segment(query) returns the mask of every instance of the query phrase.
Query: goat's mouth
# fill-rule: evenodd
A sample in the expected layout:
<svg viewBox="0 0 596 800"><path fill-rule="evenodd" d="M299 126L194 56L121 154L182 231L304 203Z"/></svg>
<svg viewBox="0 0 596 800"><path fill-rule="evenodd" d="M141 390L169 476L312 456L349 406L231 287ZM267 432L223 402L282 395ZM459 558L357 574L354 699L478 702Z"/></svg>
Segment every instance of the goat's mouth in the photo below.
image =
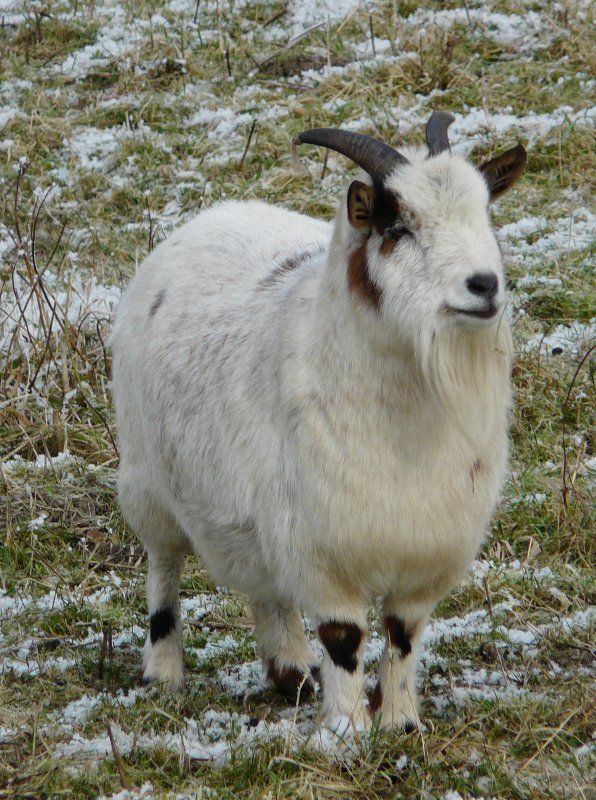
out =
<svg viewBox="0 0 596 800"><path fill-rule="evenodd" d="M499 310L497 306L491 304L490 308L483 310L474 310L457 308L447 305L445 308L448 314L458 314L480 319L489 319L495 316Z"/></svg>

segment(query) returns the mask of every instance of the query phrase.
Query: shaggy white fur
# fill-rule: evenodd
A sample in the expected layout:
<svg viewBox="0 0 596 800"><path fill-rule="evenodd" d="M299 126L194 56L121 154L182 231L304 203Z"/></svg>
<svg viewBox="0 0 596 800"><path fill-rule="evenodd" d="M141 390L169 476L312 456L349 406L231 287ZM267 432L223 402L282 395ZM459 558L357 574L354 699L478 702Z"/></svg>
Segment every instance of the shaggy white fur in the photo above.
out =
<svg viewBox="0 0 596 800"><path fill-rule="evenodd" d="M200 214L152 251L124 294L113 334L113 385L121 451L119 495L123 513L149 552L148 596L152 625L145 651L144 677L180 687L183 675L177 588L184 555L192 546L201 556L215 580L249 595L264 663L280 688L310 674L315 662L297 608L317 623L326 649L322 669L324 722L332 727L348 717L358 728L368 724L362 660L368 606L374 596L383 596L387 643L372 707L385 727L417 722L415 675L418 640L431 610L462 575L482 541L505 476L508 449L507 420L510 401L510 333L502 314L505 283L500 253L488 219L489 186L498 166L484 165L482 174L460 157L418 149L403 151L410 163L397 165L383 186L399 210L399 231L356 225L343 199L333 225L259 202L227 202ZM490 295L476 286L480 274L497 283Z"/></svg>

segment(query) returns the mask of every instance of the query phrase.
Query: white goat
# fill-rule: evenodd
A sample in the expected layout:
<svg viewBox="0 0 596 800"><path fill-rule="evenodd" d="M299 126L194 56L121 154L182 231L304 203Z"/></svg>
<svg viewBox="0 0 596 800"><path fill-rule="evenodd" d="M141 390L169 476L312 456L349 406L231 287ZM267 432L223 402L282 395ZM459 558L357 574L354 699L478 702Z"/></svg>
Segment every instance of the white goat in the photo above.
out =
<svg viewBox="0 0 596 800"><path fill-rule="evenodd" d="M451 115L438 111L427 125L427 147L397 151L366 136L324 128L299 135L297 143L319 144L345 154L364 169L341 203L333 225L260 202L225 202L201 214L156 248L133 279L120 306L113 335L113 384L121 451L119 494L123 514L147 546L150 631L144 651L144 679L180 687L184 682L178 596L184 554L195 548L215 580L248 594L265 669L279 690L292 697L309 689L316 659L306 638L299 608L315 621L324 647L322 717L326 726L368 726L372 710L382 727L413 729L418 720L415 679L418 644L430 612L462 575L482 541L504 479L508 447L507 422L510 399L510 333L502 314L505 282L499 249L489 222L488 201L509 188L524 169L526 154L520 145L476 168L450 152L447 136ZM369 704L365 701L363 659L368 606L374 596L383 596L386 640L377 687Z"/></svg>

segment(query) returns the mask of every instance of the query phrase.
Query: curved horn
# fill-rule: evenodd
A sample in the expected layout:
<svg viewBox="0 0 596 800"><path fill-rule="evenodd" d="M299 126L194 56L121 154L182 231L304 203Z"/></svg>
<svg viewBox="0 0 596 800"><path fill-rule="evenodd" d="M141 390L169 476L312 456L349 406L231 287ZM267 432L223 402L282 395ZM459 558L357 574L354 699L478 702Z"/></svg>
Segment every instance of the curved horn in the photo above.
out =
<svg viewBox="0 0 596 800"><path fill-rule="evenodd" d="M382 181L397 165L406 165L410 163L406 158L397 151L380 141L368 136L348 131L329 128L321 128L308 130L299 134L294 140L293 145L308 144L319 145L336 151L348 157L364 170L373 178Z"/></svg>
<svg viewBox="0 0 596 800"><path fill-rule="evenodd" d="M456 118L449 112L436 111L432 113L426 128L426 139L429 152L429 157L435 156L445 151L450 151L450 147L447 130L449 126Z"/></svg>

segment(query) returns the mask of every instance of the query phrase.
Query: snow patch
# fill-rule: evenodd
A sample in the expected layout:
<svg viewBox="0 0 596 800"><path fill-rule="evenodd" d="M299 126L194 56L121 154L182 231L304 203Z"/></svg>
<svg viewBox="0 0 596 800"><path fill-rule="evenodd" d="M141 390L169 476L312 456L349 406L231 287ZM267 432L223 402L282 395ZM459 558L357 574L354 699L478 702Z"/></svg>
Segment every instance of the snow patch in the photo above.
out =
<svg viewBox="0 0 596 800"><path fill-rule="evenodd" d="M576 356L585 351L593 342L596 335L596 317L586 324L578 322L558 325L549 334L537 334L531 337L521 345L522 352L529 352L537 350L542 354L549 356L557 356L565 353Z"/></svg>
<svg viewBox="0 0 596 800"><path fill-rule="evenodd" d="M18 117L22 117L25 115L18 108L14 107L8 107L4 106L6 107L0 108L0 131L10 122L14 119Z"/></svg>
<svg viewBox="0 0 596 800"><path fill-rule="evenodd" d="M359 0L291 0L288 7L289 30L293 36L297 36L318 23L337 23L342 21L362 4Z"/></svg>

